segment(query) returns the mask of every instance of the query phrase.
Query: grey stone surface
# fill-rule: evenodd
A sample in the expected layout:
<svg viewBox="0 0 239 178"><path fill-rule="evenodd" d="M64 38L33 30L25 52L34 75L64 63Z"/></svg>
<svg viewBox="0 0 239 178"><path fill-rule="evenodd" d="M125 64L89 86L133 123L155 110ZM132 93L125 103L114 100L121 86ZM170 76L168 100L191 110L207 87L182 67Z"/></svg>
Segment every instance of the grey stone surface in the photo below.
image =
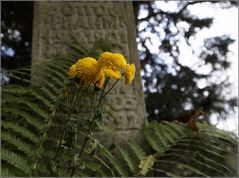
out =
<svg viewBox="0 0 239 178"><path fill-rule="evenodd" d="M120 46L112 52L121 52L126 58L128 63L134 63L136 66L136 75L135 79L131 85L125 85L124 80L120 81L107 99L104 109L114 116L106 115L105 122L117 132L121 133L125 131L125 136L135 138L135 135L146 119L146 113L140 74L140 65L137 54L136 45L135 27L132 2L35 2L34 11L33 43L32 56L33 63L38 60L45 60L54 55L66 53L68 49L66 44L71 42L75 38L88 45L92 45L96 41L103 38L109 40L118 42ZM83 104L84 106L88 102L87 97Z"/></svg>

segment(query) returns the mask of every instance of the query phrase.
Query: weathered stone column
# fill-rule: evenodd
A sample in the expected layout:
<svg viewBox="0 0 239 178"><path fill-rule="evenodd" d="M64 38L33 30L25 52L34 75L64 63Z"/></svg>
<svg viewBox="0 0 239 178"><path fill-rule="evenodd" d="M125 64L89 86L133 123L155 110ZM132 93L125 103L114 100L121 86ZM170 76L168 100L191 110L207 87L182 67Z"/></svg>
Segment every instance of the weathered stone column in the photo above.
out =
<svg viewBox="0 0 239 178"><path fill-rule="evenodd" d="M138 130L142 125L146 118L146 113L140 74L140 65L137 54L136 46L135 25L133 11L132 2L35 2L34 11L34 23L32 60L46 59L56 54L60 54L64 53L68 50L66 44L72 41L72 36L73 37L88 45L92 45L96 41L100 39L105 39L118 42L121 46L113 52L122 52L130 64L131 63L136 63L137 71L135 79L130 86L125 86L123 79L112 92L108 100L109 105L104 106L106 110L114 114L114 118L107 115L106 121L108 125L127 138L138 139ZM111 137L112 141L114 141L115 137Z"/></svg>

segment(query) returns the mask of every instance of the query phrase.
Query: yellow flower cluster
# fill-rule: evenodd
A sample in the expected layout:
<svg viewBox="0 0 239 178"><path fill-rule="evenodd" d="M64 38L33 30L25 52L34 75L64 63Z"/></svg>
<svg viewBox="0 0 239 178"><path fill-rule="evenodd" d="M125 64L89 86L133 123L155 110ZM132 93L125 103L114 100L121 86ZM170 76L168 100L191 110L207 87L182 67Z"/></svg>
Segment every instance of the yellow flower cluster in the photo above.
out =
<svg viewBox="0 0 239 178"><path fill-rule="evenodd" d="M102 88L105 80L105 77L113 78L117 80L121 78L123 72L125 75L125 84L130 84L134 78L135 74L135 65L133 64L127 64L125 59L123 55L118 53L103 52L100 56L98 60L98 61L95 59L90 57L82 58L84 59L79 59L76 63L71 66L68 72L69 79L70 78L76 78L83 82L87 84L91 84L89 83L95 84L96 87L100 89Z"/></svg>
<svg viewBox="0 0 239 178"><path fill-rule="evenodd" d="M118 80L121 76L121 70L122 72L126 64L126 61L123 55L118 53L115 53L105 52L103 53L102 53L98 61L99 66L103 71L107 77L114 78Z"/></svg>

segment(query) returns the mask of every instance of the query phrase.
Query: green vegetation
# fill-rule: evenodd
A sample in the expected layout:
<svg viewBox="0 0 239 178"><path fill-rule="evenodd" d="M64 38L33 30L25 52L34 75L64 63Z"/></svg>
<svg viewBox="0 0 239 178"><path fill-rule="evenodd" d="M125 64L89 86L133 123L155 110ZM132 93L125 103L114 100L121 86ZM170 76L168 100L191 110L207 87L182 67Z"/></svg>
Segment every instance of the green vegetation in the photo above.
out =
<svg viewBox="0 0 239 178"><path fill-rule="evenodd" d="M94 176L108 176L112 177L119 176L226 176L236 176L236 171L227 161L228 155L232 155L236 154L237 148L237 139L228 133L221 131L205 122L197 123L199 130L195 131L188 127L187 125L177 121L171 122L164 121L159 123L153 122L146 123L142 129L141 133L145 140L144 147L132 140L126 140L119 135L120 144L107 146L92 136L84 151L85 156L79 159L72 160L76 149L82 146L80 142L75 141L75 137L80 134L82 138L87 137L86 132L79 125L75 125L74 117L67 124L65 121L66 116L65 111L65 92L66 86L70 88L67 77L67 73L69 66L81 56L96 56L102 51L110 50L109 46L103 45L106 42L101 42L92 50L82 46L78 42L67 56L56 57L50 61L38 64L44 67L37 71L31 81L27 81L30 86L10 85L4 86L2 90L2 132L1 136L2 144L2 172L3 176L69 176L72 164L76 165L75 176L81 176L85 177ZM66 124L68 131L59 152L59 156L55 157L56 149L60 139L59 133ZM29 75L28 69L24 68L10 72L10 75L20 81L17 74L20 72L24 78L24 74ZM98 127L107 133L114 134L111 128L108 128L99 122ZM76 126L78 132L73 131ZM78 113L75 109L73 113Z"/></svg>

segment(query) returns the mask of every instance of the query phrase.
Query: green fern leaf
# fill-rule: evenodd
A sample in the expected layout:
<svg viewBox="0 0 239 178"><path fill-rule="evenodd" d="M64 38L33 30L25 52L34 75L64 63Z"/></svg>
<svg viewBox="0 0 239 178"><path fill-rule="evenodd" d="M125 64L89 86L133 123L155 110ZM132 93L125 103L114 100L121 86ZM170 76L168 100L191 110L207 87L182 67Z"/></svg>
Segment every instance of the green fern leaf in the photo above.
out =
<svg viewBox="0 0 239 178"><path fill-rule="evenodd" d="M224 165L219 162L214 160L207 156L202 154L201 152L197 151L197 156L198 156L207 162L207 164L213 165L214 167L218 167L219 171L222 170L225 172L222 175L227 172L227 173L231 174L232 173L230 169L225 165ZM189 154L192 154L191 150L188 150L180 148L172 148L171 151L176 152L180 152L178 153L184 155L185 153L185 152Z"/></svg>
<svg viewBox="0 0 239 178"><path fill-rule="evenodd" d="M182 135L181 134L177 134L179 133L174 129L168 125L164 123L161 124L157 126L159 131L160 129L162 133L166 138L167 140L167 144L175 144L181 137L182 139Z"/></svg>
<svg viewBox="0 0 239 178"><path fill-rule="evenodd" d="M26 77L22 78L24 77L19 77L19 75L17 74L12 73L8 73L7 76L17 80L22 81L27 83L31 83L31 80L24 78Z"/></svg>
<svg viewBox="0 0 239 178"><path fill-rule="evenodd" d="M31 71L16 69L18 70L11 71L12 74L14 74L18 75L19 74L23 76L24 77L30 78L31 77L30 72Z"/></svg>
<svg viewBox="0 0 239 178"><path fill-rule="evenodd" d="M85 161L84 164L85 167L91 170L95 173L98 173L100 176L102 174L102 170L101 169L102 165L98 163L90 161Z"/></svg>
<svg viewBox="0 0 239 178"><path fill-rule="evenodd" d="M6 129L10 129L24 137L27 138L34 143L38 143L39 140L37 136L33 133L25 128L13 123L9 122L2 121L2 127Z"/></svg>
<svg viewBox="0 0 239 178"><path fill-rule="evenodd" d="M30 167L31 167L29 163L26 158L25 159L22 155L21 157L20 155L8 150L4 148L2 148L1 151L2 154L1 155L2 160L6 161L7 162L17 168L21 170L25 173L27 174L25 175L30 175L31 170Z"/></svg>
<svg viewBox="0 0 239 178"><path fill-rule="evenodd" d="M14 174L6 168L2 168L2 177L16 177L15 174Z"/></svg>
<svg viewBox="0 0 239 178"><path fill-rule="evenodd" d="M36 80L38 81L36 84L36 82L32 84L34 87L39 87L40 85L40 87L44 86L46 88L52 92L50 93L55 93L55 97L56 96L58 95L60 90L59 91L59 86L56 86L54 82L49 82L49 79L45 78L47 77L40 76L42 77L38 77L34 76L36 77L32 80ZM51 75L47 76L50 77L50 76ZM46 73L45 75L47 75ZM59 81L58 82L59 84Z"/></svg>
<svg viewBox="0 0 239 178"><path fill-rule="evenodd" d="M47 72L52 74L52 77L58 78L60 80L65 80L63 79L67 78L67 74L66 71L63 73L55 69L57 68L49 66L48 67L47 65L45 70L47 71Z"/></svg>
<svg viewBox="0 0 239 178"><path fill-rule="evenodd" d="M25 111L15 108L3 107L2 109L2 113L8 112L14 114L18 115L25 119L29 124L35 127L39 130L43 130L42 129L44 125L44 123L39 121L40 120L36 120L38 119L29 113Z"/></svg>
<svg viewBox="0 0 239 178"><path fill-rule="evenodd" d="M144 158L146 154L142 148L137 144L131 141L127 141L127 143L130 147L140 162L143 158Z"/></svg>
<svg viewBox="0 0 239 178"><path fill-rule="evenodd" d="M178 166L182 166L183 168L187 168L186 169L191 171L195 173L204 177L209 177L209 176L196 168L191 166L187 164L184 164L180 162L167 160L158 160L156 161L160 163L173 164Z"/></svg>
<svg viewBox="0 0 239 178"><path fill-rule="evenodd" d="M123 169L121 161L120 163L119 160L112 155L105 147L101 145L100 147L102 152L107 159L108 157L108 159L118 172L121 176L127 177L128 175L128 174L125 169Z"/></svg>
<svg viewBox="0 0 239 178"><path fill-rule="evenodd" d="M115 176L114 172L108 164L98 156L96 155L94 155L94 159L95 157L97 161L98 160L105 168L108 168L106 169L110 171L110 175L106 174L106 171L102 171L102 169L100 172L103 177L112 177L110 176L114 177L115 177Z"/></svg>
<svg viewBox="0 0 239 178"><path fill-rule="evenodd" d="M152 125L152 128L154 132L157 137L157 140L160 140L160 146L164 147L162 148L167 148L169 145L169 143L167 142L171 141L171 137L167 135L170 135L165 133L167 132L163 132L163 128L159 122L158 124L156 124Z"/></svg>
<svg viewBox="0 0 239 178"><path fill-rule="evenodd" d="M2 141L7 142L15 146L21 151L28 155L30 157L32 157L34 154L33 150L35 150L34 147L18 138L14 135L8 132L2 132L1 137Z"/></svg>
<svg viewBox="0 0 239 178"><path fill-rule="evenodd" d="M182 146L188 149L193 149L197 150L197 149L205 153L210 154L213 156L219 157L220 158L224 158L224 156L218 153L213 150L211 150L206 147L204 147L200 145L194 145L189 142L188 143L184 142L179 142L181 143L177 143L177 145Z"/></svg>
<svg viewBox="0 0 239 178"><path fill-rule="evenodd" d="M54 101L55 100L57 96L56 93L55 93L51 91L45 87L41 87L40 90L42 92L52 100Z"/></svg>
<svg viewBox="0 0 239 178"><path fill-rule="evenodd" d="M218 175L222 175L226 176L229 174L226 174L220 170L215 168L209 164L207 163L205 163L199 160L189 156L186 160L189 160L193 162L194 164L195 162L197 166L198 166L202 165L200 166L204 167L204 170L200 170L202 171L206 171L205 170L205 168L207 168L212 171L216 171L215 172L220 174ZM173 160L169 157L168 156L174 156L174 159L175 157L177 161L177 158L185 159L185 154L172 153L168 153L163 155L168 157L167 158L167 160ZM196 152L189 151L189 155L194 155L194 154L198 155L198 153Z"/></svg>
<svg viewBox="0 0 239 178"><path fill-rule="evenodd" d="M25 99L25 98L22 97L22 98L12 96L10 97L9 97L5 99L2 100L2 105L6 104L7 103L16 103L23 104L27 106L34 111L39 115L44 118L47 119L49 115L45 110L44 110L37 104Z"/></svg>
<svg viewBox="0 0 239 178"><path fill-rule="evenodd" d="M10 93L16 95L16 94L19 95L30 95L28 96L33 97L37 99L44 104L50 108L54 107L53 106L51 102L52 101L50 101L45 98L39 93L35 90L28 88L24 88L20 86L14 85L9 85L11 86L4 87L3 92L4 93Z"/></svg>
<svg viewBox="0 0 239 178"><path fill-rule="evenodd" d="M132 173L136 173L138 168L137 165L137 163L135 159L131 156L130 156L129 152L125 149L124 149L119 146L117 146L117 147L124 159L127 163L127 164L132 172Z"/></svg>
<svg viewBox="0 0 239 178"><path fill-rule="evenodd" d="M164 173L165 174L169 177L181 177L170 172L166 171L165 170L156 168L157 169L153 169L157 172Z"/></svg>
<svg viewBox="0 0 239 178"><path fill-rule="evenodd" d="M57 77L53 75L51 74L53 73L47 72L46 72L42 75L45 80L46 82L47 80L47 85L50 83L55 86L51 88L55 88L53 90L57 93L59 93L59 87L60 89L63 85L62 79L60 79Z"/></svg>
<svg viewBox="0 0 239 178"><path fill-rule="evenodd" d="M188 132L188 128L184 125L183 125L177 121L173 122L169 122L166 121L162 122L164 125L166 125L171 128L175 130L175 132L177 132L179 136L180 134L182 137L186 136Z"/></svg>
<svg viewBox="0 0 239 178"><path fill-rule="evenodd" d="M148 142L152 148L158 152L162 152L166 149L165 148L159 140L157 136L155 134L153 130L151 130L151 126L150 128L144 129L143 130L144 136L145 138Z"/></svg>
<svg viewBox="0 0 239 178"><path fill-rule="evenodd" d="M51 68L56 70L60 72L66 77L67 75L67 73L69 69L69 65L64 64L60 63L57 63L57 65L53 64L50 64L47 66L51 67Z"/></svg>

